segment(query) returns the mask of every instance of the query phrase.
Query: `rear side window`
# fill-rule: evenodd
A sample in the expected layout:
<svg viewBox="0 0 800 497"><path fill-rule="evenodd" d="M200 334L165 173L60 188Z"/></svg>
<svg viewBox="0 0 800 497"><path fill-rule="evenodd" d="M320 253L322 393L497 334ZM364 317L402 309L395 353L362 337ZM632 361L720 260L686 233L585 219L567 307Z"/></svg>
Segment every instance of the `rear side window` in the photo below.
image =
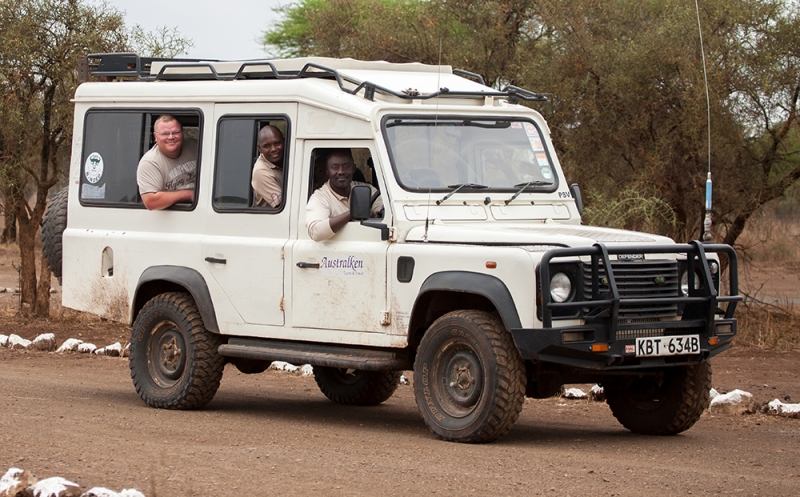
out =
<svg viewBox="0 0 800 497"><path fill-rule="evenodd" d="M283 193L286 187L286 176L289 153L289 122L285 116L225 116L218 122L218 139L214 179L213 208L219 212L260 212L275 213L280 212L285 204ZM260 138L262 144L269 145L263 149L269 157L263 157L259 148Z"/></svg>
<svg viewBox="0 0 800 497"><path fill-rule="evenodd" d="M199 111L188 112L184 109L174 111L160 109L156 111L148 110L135 110L91 111L86 114L84 122L84 141L81 159L80 200L82 205L117 207L143 207L139 194L136 174L139 161L144 153L154 145L153 124L158 117L163 114L173 115L181 122L184 132L184 139L198 147L198 168L199 166L199 142L201 115Z"/></svg>

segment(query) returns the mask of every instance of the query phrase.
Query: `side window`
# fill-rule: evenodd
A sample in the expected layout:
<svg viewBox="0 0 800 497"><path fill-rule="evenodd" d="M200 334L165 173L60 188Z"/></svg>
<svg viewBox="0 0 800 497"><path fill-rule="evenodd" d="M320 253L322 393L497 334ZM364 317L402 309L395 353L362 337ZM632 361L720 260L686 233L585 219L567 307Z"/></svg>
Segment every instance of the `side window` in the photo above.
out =
<svg viewBox="0 0 800 497"><path fill-rule="evenodd" d="M182 123L184 136L184 146L192 146L199 152L200 127L201 115L198 110L193 112L165 110L152 111L132 110L94 110L87 113L84 120L84 140L81 160L80 199L81 204L103 207L143 207L137 182L137 169L140 159L155 143L153 135L153 124L160 115L167 114L175 116Z"/></svg>
<svg viewBox="0 0 800 497"><path fill-rule="evenodd" d="M218 138L214 181L213 208L219 212L280 212L285 204L283 193L286 187L286 178L284 164L288 162L289 149L288 144L289 126L288 119L284 117L244 116L225 116L218 122Z"/></svg>
<svg viewBox="0 0 800 497"><path fill-rule="evenodd" d="M370 184L379 190L379 186L375 172L370 150L366 148L318 148L313 150L311 167L312 171L311 178L312 184L309 192L309 196L316 190L321 187L328 181L327 160L331 153L342 150L348 150L352 156L355 168L352 172L352 180L358 182Z"/></svg>

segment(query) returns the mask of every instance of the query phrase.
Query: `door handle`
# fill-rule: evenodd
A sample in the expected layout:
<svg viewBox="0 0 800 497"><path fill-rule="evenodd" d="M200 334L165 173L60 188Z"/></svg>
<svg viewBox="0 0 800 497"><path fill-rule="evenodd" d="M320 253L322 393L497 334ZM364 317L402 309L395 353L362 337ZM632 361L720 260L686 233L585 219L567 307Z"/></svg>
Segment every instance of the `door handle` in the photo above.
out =
<svg viewBox="0 0 800 497"><path fill-rule="evenodd" d="M312 268L319 269L320 265L319 263L299 262L295 265L300 268Z"/></svg>
<svg viewBox="0 0 800 497"><path fill-rule="evenodd" d="M212 263L219 264L226 264L227 260L222 258L209 257L205 257L205 261Z"/></svg>

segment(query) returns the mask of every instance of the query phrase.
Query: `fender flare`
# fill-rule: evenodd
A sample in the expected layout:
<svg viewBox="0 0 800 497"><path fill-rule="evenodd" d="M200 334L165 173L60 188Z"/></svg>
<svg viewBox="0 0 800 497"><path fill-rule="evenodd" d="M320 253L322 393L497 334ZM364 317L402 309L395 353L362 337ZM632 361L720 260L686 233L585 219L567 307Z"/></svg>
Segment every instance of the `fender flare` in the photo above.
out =
<svg viewBox="0 0 800 497"><path fill-rule="evenodd" d="M164 289L166 291L175 290L174 286L181 287L190 293L197 306L206 329L212 332L219 333L219 328L211 296L204 278L197 270L185 267L165 265L163 266L153 266L148 268L142 273L136 286L134 302L132 309L132 322L136 312L153 296L148 292L141 292L142 287L152 282L162 282L172 284L172 288Z"/></svg>
<svg viewBox="0 0 800 497"><path fill-rule="evenodd" d="M479 295L489 300L498 312L507 330L521 327L521 322L512 296L505 283L497 277L480 273L465 271L444 271L429 275L421 286L414 304L410 322L415 322L415 315L418 309L417 304L425 294L434 291L443 291Z"/></svg>

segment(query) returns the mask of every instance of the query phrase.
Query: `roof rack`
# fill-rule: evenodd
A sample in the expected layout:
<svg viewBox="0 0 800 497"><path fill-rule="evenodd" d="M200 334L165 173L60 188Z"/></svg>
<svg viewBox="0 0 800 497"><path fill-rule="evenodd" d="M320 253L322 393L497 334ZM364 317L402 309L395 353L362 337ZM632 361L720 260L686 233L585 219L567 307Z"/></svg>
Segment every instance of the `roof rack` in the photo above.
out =
<svg viewBox="0 0 800 497"><path fill-rule="evenodd" d="M365 99L372 101L376 92L406 100L425 100L439 97L464 98L506 97L512 104L522 101L547 101L545 96L510 84L499 91L487 87L489 91L451 91L445 87L429 94L422 94L414 90L405 90L398 92L368 81L360 81L343 75L336 69L312 62L307 63L298 71L279 71L273 62L268 60L256 60L235 62L238 68L235 72L219 72L213 63L225 64L226 62L212 59L164 58L151 58L141 57L135 53L103 53L88 55L89 63L89 70L92 75L110 78L128 77L143 81L174 81L213 80L224 81L254 79L300 79L309 78L334 79L342 91L355 96L363 90ZM458 69L452 69L453 74L474 80L480 84L486 86L484 79L481 75ZM162 63L161 67L154 76L151 71L154 63ZM346 87L345 81L354 87Z"/></svg>

